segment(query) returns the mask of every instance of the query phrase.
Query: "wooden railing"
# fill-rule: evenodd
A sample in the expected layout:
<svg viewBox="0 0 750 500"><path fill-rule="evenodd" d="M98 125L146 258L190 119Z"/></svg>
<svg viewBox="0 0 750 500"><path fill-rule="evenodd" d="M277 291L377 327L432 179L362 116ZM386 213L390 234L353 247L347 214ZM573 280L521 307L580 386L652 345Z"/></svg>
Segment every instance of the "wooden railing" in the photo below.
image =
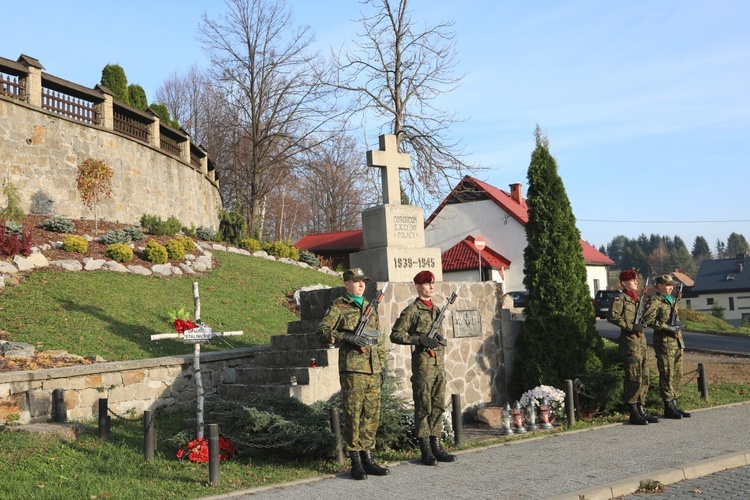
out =
<svg viewBox="0 0 750 500"><path fill-rule="evenodd" d="M129 136L149 143L149 136L150 138L149 128L150 124L137 118L133 115L126 113L124 109L120 107L115 107L113 113L113 125L115 130Z"/></svg>
<svg viewBox="0 0 750 500"><path fill-rule="evenodd" d="M25 100L25 89L18 76L0 72L0 92L4 95L19 99L20 100Z"/></svg>
<svg viewBox="0 0 750 500"><path fill-rule="evenodd" d="M42 92L42 107L46 110L76 120L86 123L97 125L101 122L99 114L93 103L80 98L69 95L62 92L43 87Z"/></svg>

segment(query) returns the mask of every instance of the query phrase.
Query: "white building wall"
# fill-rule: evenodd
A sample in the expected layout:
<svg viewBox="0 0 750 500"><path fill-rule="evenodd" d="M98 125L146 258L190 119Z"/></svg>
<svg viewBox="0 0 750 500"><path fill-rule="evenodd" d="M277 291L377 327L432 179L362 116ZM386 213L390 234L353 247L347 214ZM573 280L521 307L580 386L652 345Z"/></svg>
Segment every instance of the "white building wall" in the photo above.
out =
<svg viewBox="0 0 750 500"><path fill-rule="evenodd" d="M690 301L690 309L706 314L710 315L715 304L724 308L724 319L732 325L737 326L741 324L743 318L743 314L750 316L750 292L734 292L730 293L703 293L697 297L693 297L689 299L683 299ZM730 298L733 298L733 309L730 309ZM713 299L713 304L708 304L709 299Z"/></svg>

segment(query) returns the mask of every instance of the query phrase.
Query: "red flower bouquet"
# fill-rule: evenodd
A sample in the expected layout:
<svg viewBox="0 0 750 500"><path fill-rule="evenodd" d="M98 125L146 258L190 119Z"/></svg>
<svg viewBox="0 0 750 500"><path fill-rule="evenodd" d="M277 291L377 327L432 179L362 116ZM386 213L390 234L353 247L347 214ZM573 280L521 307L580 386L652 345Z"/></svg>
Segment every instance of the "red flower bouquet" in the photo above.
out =
<svg viewBox="0 0 750 500"><path fill-rule="evenodd" d="M191 440L185 447L178 450L176 456L178 459L187 456L188 460L194 462L203 463L208 462L209 458L208 440L204 437ZM235 452L229 439L219 436L219 460L223 461L232 457Z"/></svg>

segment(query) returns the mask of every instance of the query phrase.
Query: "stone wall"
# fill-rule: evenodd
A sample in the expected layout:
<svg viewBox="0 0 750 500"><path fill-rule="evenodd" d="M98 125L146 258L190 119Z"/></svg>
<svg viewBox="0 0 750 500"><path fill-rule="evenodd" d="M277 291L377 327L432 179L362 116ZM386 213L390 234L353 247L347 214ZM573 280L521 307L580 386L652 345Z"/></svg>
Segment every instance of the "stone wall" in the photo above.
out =
<svg viewBox="0 0 750 500"><path fill-rule="evenodd" d="M218 184L188 163L157 148L96 125L87 125L37 108L23 102L0 96L0 180L12 183L20 190L23 211L47 215L57 214L72 218L93 218L93 212L80 201L76 185L77 166L89 157L103 160L115 170L112 185L112 197L103 199L97 210L99 219L136 225L145 212L165 219L174 215L182 224L218 228L218 210L222 204Z"/></svg>
<svg viewBox="0 0 750 500"><path fill-rule="evenodd" d="M52 392L56 389L63 389L68 420L96 419L98 414L98 402L100 398L108 398L109 409L120 415L132 410L139 414L146 410L163 409L168 412L196 408L196 388L193 375L193 355L156 358L147 360L115 362L51 369L0 373L0 425L18 416L20 424L42 422L52 419ZM201 371L204 394L207 398L217 393L219 385L224 383L231 384L235 382L237 368L251 362L255 355L269 347L255 347L226 351L201 353Z"/></svg>

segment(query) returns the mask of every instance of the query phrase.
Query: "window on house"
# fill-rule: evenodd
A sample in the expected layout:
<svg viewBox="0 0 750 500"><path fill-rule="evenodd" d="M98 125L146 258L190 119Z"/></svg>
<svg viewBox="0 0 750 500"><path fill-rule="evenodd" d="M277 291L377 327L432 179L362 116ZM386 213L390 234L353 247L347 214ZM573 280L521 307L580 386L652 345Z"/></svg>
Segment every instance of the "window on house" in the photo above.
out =
<svg viewBox="0 0 750 500"><path fill-rule="evenodd" d="M685 305L687 309L691 309L691 303L690 299L686 299L685 301Z"/></svg>
<svg viewBox="0 0 750 500"><path fill-rule="evenodd" d="M712 298L707 298L707 305L713 305L714 303L714 299Z"/></svg>
<svg viewBox="0 0 750 500"><path fill-rule="evenodd" d="M735 309L734 306L734 299L733 297L729 297L729 310L732 311Z"/></svg>
<svg viewBox="0 0 750 500"><path fill-rule="evenodd" d="M598 292L600 289L600 280L598 279L594 279L593 281L594 289L594 293Z"/></svg>

